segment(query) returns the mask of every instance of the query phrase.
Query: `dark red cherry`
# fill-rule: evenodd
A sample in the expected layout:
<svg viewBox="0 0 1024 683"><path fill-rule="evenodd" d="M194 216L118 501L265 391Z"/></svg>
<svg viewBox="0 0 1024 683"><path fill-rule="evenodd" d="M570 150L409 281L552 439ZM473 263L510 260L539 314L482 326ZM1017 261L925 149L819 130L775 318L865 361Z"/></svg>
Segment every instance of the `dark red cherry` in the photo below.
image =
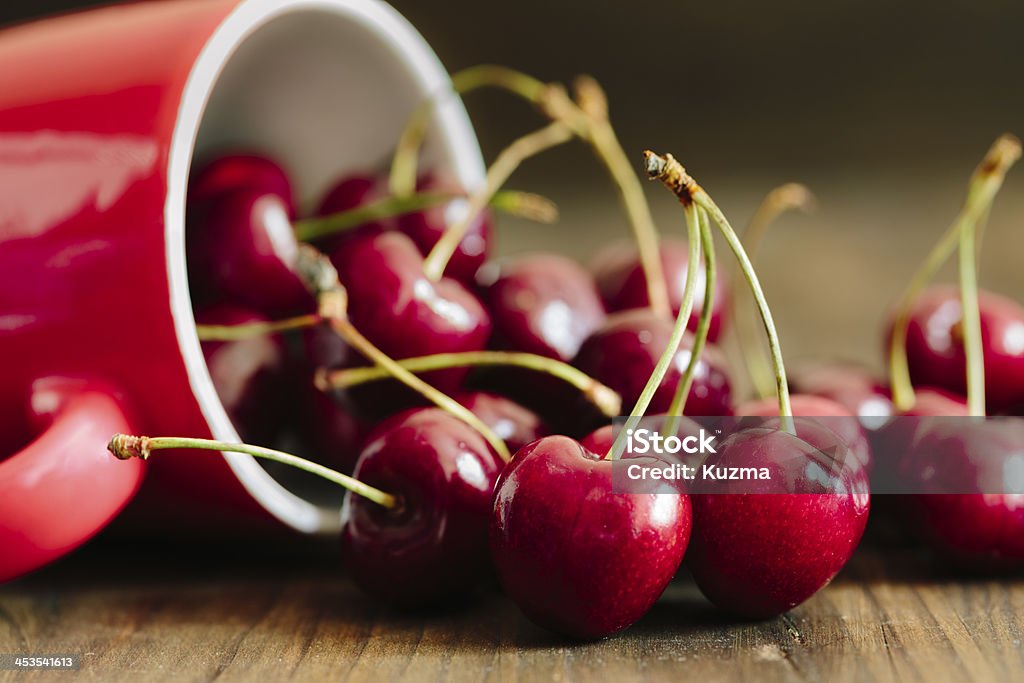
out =
<svg viewBox="0 0 1024 683"><path fill-rule="evenodd" d="M440 239L447 227L458 220L467 206L467 200L460 199L421 211L399 216L398 221L399 229L411 239L426 257ZM487 259L489 253L492 231L490 214L486 211L475 219L446 266L445 275L467 285L472 285L477 272ZM421 179L417 188L419 192L460 194L464 191L456 184L431 174Z"/></svg>
<svg viewBox="0 0 1024 683"><path fill-rule="evenodd" d="M610 315L605 324L585 341L573 363L576 367L619 392L626 407L635 403L669 343L673 325L672 321L658 317L649 309L634 309ZM715 346L707 346L697 365L693 383L685 408L686 415L719 416L731 414L731 387L724 357ZM649 408L650 413L662 413L668 410L679 381L689 362L692 338L688 335L683 341Z"/></svg>
<svg viewBox="0 0 1024 683"><path fill-rule="evenodd" d="M703 594L719 607L748 618L767 618L783 613L808 599L829 582L847 562L860 541L867 520L870 500L863 473L835 463L852 463L853 454L837 458L788 433L773 429L755 428L733 433L705 462L705 468L767 468L771 477L767 480L715 482L731 492L691 495L694 514L694 530L686 562ZM834 448L842 450L843 445L837 440Z"/></svg>
<svg viewBox="0 0 1024 683"><path fill-rule="evenodd" d="M400 233L386 232L378 235L369 235L346 242L331 255L342 282L348 290L350 319L358 330L389 356L397 359L441 353L475 351L484 349L491 329L489 316L480 302L458 282L447 278L432 283L423 273L423 257L409 239ZM425 373L424 379L444 391L449 392L458 387L468 372L464 367Z"/></svg>
<svg viewBox="0 0 1024 683"><path fill-rule="evenodd" d="M600 638L618 632L641 618L659 597L675 573L686 550L692 524L689 497L677 494L617 494L612 492L612 464L568 437L552 436L540 440L519 451L501 475L496 488L490 532L491 554L504 590L534 623L557 632L581 639Z"/></svg>
<svg viewBox="0 0 1024 683"><path fill-rule="evenodd" d="M238 301L272 317L291 315L314 309L313 298L296 271L299 250L286 203L279 195L245 190L222 194L198 207L189 218L187 236L190 282L202 295Z"/></svg>
<svg viewBox="0 0 1024 683"><path fill-rule="evenodd" d="M518 257L507 262L489 264L479 271L477 278L494 325L495 345L501 348L538 354L569 362L575 357L581 345L605 320L605 312L593 280L589 273L571 259L551 253L536 253Z"/></svg>
<svg viewBox="0 0 1024 683"><path fill-rule="evenodd" d="M616 242L602 249L592 261L591 269L608 312L649 307L646 280L635 245L625 242ZM684 241L663 237L660 243L661 262L668 285L669 301L673 308L673 315L677 315L682 304L688 265L688 244ZM720 336L726 313L728 293L724 281L720 278L716 281L713 311L708 339L715 342ZM695 303L688 327L695 332L702 307L704 274L703 264L699 265Z"/></svg>
<svg viewBox="0 0 1024 683"><path fill-rule="evenodd" d="M387 179L370 174L353 174L341 178L325 193L314 215L323 216L349 211L386 198L388 194ZM321 239L316 242L319 247L328 252L333 251L346 239L369 234L378 234L386 230L391 230L397 228L397 221L393 218L385 218L365 224L337 235Z"/></svg>
<svg viewBox="0 0 1024 683"><path fill-rule="evenodd" d="M1024 485L1017 462L1024 461L1024 420L1017 418L930 417L921 419L916 438L901 469L908 490L919 495L904 496L914 528L935 548L949 558L974 569L1017 567L1024 565Z"/></svg>
<svg viewBox="0 0 1024 683"><path fill-rule="evenodd" d="M200 168L192 174L189 181L188 200L190 207L198 206L237 191L244 191L274 195L280 197L288 209L289 217L295 217L295 204L293 190L287 174L278 163L266 157L254 154L228 154L216 158Z"/></svg>
<svg viewBox="0 0 1024 683"><path fill-rule="evenodd" d="M282 394L285 386L286 354L281 336L269 335L234 341L204 341L202 347L208 370L222 404L243 441L267 445L274 439L287 416L287 401ZM231 326L257 322L267 322L267 318L252 310L233 305L222 304L202 308L196 311L195 317L198 324Z"/></svg>
<svg viewBox="0 0 1024 683"><path fill-rule="evenodd" d="M477 431L438 408L423 408L399 415L378 426L370 436L355 467L354 477L400 498L400 506L390 511L355 495L346 494L342 512L344 552L353 577L362 590L377 599L407 608L467 598L488 570L487 535L493 489L502 464Z"/></svg>
<svg viewBox="0 0 1024 683"><path fill-rule="evenodd" d="M307 447L311 458L345 473L351 473L354 469L365 435L369 430L368 423L342 392L324 392L314 386L310 378L304 377L304 384L300 392L301 414L298 424L302 441Z"/></svg>
<svg viewBox="0 0 1024 683"><path fill-rule="evenodd" d="M890 390L867 369L852 363L819 360L786 364L791 390L798 393L821 396L836 402L858 417L864 429L873 431L883 426L894 413Z"/></svg>
<svg viewBox="0 0 1024 683"><path fill-rule="evenodd" d="M548 428L536 413L505 397L496 394L484 392L466 392L452 397L472 412L506 444L510 451L514 453L524 446L550 433Z"/></svg>
<svg viewBox="0 0 1024 683"><path fill-rule="evenodd" d="M939 387L961 395L966 394L966 369L961 326L961 303L958 289L950 286L936 286L926 290L915 302L907 334L908 365L914 385ZM982 344L985 370L986 398L989 411L994 413L1010 407L1024 399L1024 308L1009 298L982 290L979 298ZM886 338L891 338L891 324Z"/></svg>
<svg viewBox="0 0 1024 683"><path fill-rule="evenodd" d="M837 436L850 448L860 465L870 473L873 463L873 457L870 443L866 432L856 417L846 408L833 400L819 396L803 394L791 394L790 399L793 416L817 419L803 420L798 422L797 435L821 450L828 447L828 443L820 443L814 434L801 432L799 428L816 423L835 434L827 438L832 439ZM746 402L737 407L736 416L773 418L778 416L778 402L774 399L760 399Z"/></svg>

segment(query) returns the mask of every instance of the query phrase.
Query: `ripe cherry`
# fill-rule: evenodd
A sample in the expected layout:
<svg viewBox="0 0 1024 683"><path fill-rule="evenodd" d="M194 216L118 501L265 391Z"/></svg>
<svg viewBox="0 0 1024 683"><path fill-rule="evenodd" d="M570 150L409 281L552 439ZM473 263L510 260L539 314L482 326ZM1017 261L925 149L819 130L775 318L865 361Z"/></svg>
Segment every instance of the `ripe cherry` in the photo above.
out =
<svg viewBox="0 0 1024 683"><path fill-rule="evenodd" d="M536 413L505 397L496 394L484 392L466 392L452 397L472 412L494 431L497 436L505 442L510 451L514 453L526 445L549 434L550 430Z"/></svg>
<svg viewBox="0 0 1024 683"><path fill-rule="evenodd" d="M636 248L627 243L614 243L601 250L592 261L591 270L596 281L602 298L609 312L649 307L648 291L645 277ZM673 309L673 314L677 316L683 299L688 263L688 247L684 241L671 238L662 238L659 243L662 266L668 287L669 302ZM727 295L725 282L720 278L716 283L713 311L708 336L709 340L713 342L719 338L726 317ZM698 286L695 292L696 305L688 322L688 329L695 332L701 309L701 303L704 297L703 285L704 277L702 263L698 270Z"/></svg>
<svg viewBox="0 0 1024 683"><path fill-rule="evenodd" d="M518 452L497 481L490 531L491 553L504 590L528 617L538 625L575 638L590 639L605 637L630 626L650 609L676 572L687 546L691 525L690 498L680 494L617 494L612 492L612 464L568 437L552 436L537 441Z"/></svg>
<svg viewBox="0 0 1024 683"><path fill-rule="evenodd" d="M868 517L869 499L865 474L849 466L855 455L834 456L789 433L777 429L753 428L731 434L705 462L706 466L768 468L772 477L767 480L719 483L740 488L732 492L693 494L694 530L686 563L702 592L716 605L736 614L752 618L770 618L801 604L827 584L846 563L860 541ZM842 453L845 447L836 437L832 453ZM808 429L822 429L813 423Z"/></svg>
<svg viewBox="0 0 1024 683"><path fill-rule="evenodd" d="M354 477L398 497L399 506L389 510L352 494L346 495L342 512L344 525L343 544L346 560L358 585L372 597L407 608L467 597L487 571L487 531L493 489L502 464L477 431L438 408L423 408L398 416L379 425L370 436L355 467Z"/></svg>
<svg viewBox="0 0 1024 683"><path fill-rule="evenodd" d="M585 341L572 364L617 391L625 404L634 403L639 397L660 356L666 350L672 331L672 321L660 318L648 309L635 309L610 315L605 324ZM686 402L686 414L702 416L722 416L731 414L731 387L724 358L717 348L709 346L705 350L696 368L693 383ZM689 360L689 349L693 339L687 336L681 344L675 360L658 389L649 409L653 413L665 413L670 406L676 388Z"/></svg>
<svg viewBox="0 0 1024 683"><path fill-rule="evenodd" d="M605 312L592 277L572 259L549 253L536 253L515 258L505 263L492 263L478 273L478 281L484 292L483 297L491 314L497 347L539 354L569 362L575 357L581 345L605 320Z"/></svg>
<svg viewBox="0 0 1024 683"><path fill-rule="evenodd" d="M387 180L370 174L352 174L338 180L323 197L315 213L316 216L325 216L352 210L388 197ZM327 253L334 251L345 240L394 229L398 226L392 217L367 223L336 235L316 240L316 244Z"/></svg>
<svg viewBox="0 0 1024 683"><path fill-rule="evenodd" d="M295 217L295 204L293 190L287 173L278 163L267 157L254 154L229 154L215 158L190 176L187 200L190 208L197 207L226 195L239 191L246 191L279 196L287 208L289 217Z"/></svg>
<svg viewBox="0 0 1024 683"><path fill-rule="evenodd" d="M791 388L800 394L821 396L844 406L847 411L858 417L864 429L873 431L883 426L894 413L891 396L889 388L875 377L870 371L856 364L830 361L806 361L788 365Z"/></svg>
<svg viewBox="0 0 1024 683"><path fill-rule="evenodd" d="M366 235L346 242L331 255L341 281L348 291L348 314L354 326L391 358L404 358L441 353L481 350L485 347L491 328L489 316L480 302L459 283L446 277L434 283L424 276L422 256L408 237L396 232L387 232L377 235ZM424 380L449 393L460 385L467 372L463 367L424 374Z"/></svg>
<svg viewBox="0 0 1024 683"><path fill-rule="evenodd" d="M962 395L966 395L965 362L960 295L957 288L946 286L929 287L914 303L907 333L907 356L911 377L915 385L939 387ZM991 411L997 412L1010 407L1024 399L1024 308L1011 299L989 292L981 292L979 299L982 329L982 350L984 354L986 401ZM892 335L890 323L888 338Z"/></svg>

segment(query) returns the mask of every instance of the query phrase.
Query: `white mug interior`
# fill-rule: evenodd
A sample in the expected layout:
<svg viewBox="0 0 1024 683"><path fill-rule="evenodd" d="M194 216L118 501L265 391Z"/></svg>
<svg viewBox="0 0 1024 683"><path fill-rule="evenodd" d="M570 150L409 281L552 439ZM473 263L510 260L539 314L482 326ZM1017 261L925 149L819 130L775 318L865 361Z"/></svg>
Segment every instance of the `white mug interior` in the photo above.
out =
<svg viewBox="0 0 1024 683"><path fill-rule="evenodd" d="M185 247L185 206L188 175L194 161L220 149L258 150L282 162L291 174L302 205L309 207L336 178L346 172L379 169L386 164L398 136L417 103L441 93L425 153L426 164L471 189L482 184L485 172L476 138L460 100L450 95L450 78L431 49L413 27L392 8L379 0L245 0L228 16L203 49L184 90L170 152L165 217L167 266L176 332L193 391L214 438L234 442L240 439L219 399L204 360L195 328L187 275ZM340 526L339 506L318 504L274 477L251 456L233 453L224 456L241 484L268 512L290 527L306 533L336 533Z"/></svg>

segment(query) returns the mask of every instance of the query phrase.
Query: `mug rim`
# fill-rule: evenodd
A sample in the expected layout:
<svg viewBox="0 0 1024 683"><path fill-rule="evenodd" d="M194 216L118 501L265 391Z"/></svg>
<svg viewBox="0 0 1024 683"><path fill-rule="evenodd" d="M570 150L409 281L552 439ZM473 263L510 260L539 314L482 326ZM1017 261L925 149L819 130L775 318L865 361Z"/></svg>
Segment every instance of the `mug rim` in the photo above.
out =
<svg viewBox="0 0 1024 683"><path fill-rule="evenodd" d="M184 87L171 139L167 165L167 189L164 206L165 251L171 312L178 344L188 376L189 385L212 436L221 441L240 442L240 438L217 393L204 358L196 329L188 280L185 243L185 207L188 179L204 114L222 72L240 46L256 31L278 18L298 12L316 10L331 12L372 32L392 47L395 59L412 79L423 98L451 90L451 80L439 59L416 29L391 6L380 0L243 0L229 13L207 41L196 60ZM305 500L279 483L251 456L239 453L224 453L224 459L248 494L273 516L290 527L306 533L337 533L341 527L340 507L323 507ZM448 98L434 110L440 145L451 165L450 172L465 188L475 189L484 183L485 170L473 128L459 98Z"/></svg>

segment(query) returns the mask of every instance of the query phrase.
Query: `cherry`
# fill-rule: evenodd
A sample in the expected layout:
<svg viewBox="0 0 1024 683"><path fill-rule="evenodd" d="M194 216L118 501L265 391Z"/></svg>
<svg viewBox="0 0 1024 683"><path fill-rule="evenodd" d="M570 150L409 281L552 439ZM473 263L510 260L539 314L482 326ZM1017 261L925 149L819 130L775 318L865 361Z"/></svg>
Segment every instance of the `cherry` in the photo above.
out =
<svg viewBox="0 0 1024 683"><path fill-rule="evenodd" d="M548 428L536 413L503 396L485 392L466 392L452 397L472 412L494 431L496 435L506 443L510 451L514 452L550 433Z"/></svg>
<svg viewBox="0 0 1024 683"><path fill-rule="evenodd" d="M623 630L644 615L659 597L678 568L687 546L691 527L690 501L687 495L655 494L616 494L612 492L612 464L568 437L550 436L533 443L518 452L497 481L490 531L491 554L504 590L535 624L580 639L601 638Z"/></svg>
<svg viewBox="0 0 1024 683"><path fill-rule="evenodd" d="M482 350L485 346L491 329L489 316L480 302L459 283L446 277L433 283L423 274L423 257L408 237L396 232L387 232L377 235L367 235L346 242L331 255L342 283L348 290L348 314L354 326L384 353L394 359L442 353ZM463 367L424 374L424 380L447 392L459 386L468 371Z"/></svg>
<svg viewBox="0 0 1024 683"><path fill-rule="evenodd" d="M473 221L443 271L446 276L468 285L473 284L476 273L486 260L490 249L492 228L490 215L486 211ZM410 238L426 257L440 239L448 225L454 222L452 214L466 208L465 200L456 200L446 204L399 216L397 221L400 230ZM459 194L460 188L429 173L419 181L417 189L422 192Z"/></svg>
<svg viewBox="0 0 1024 683"><path fill-rule="evenodd" d="M854 364L830 361L806 361L790 366L789 374L792 389L800 394L820 396L844 406L845 410L857 416L865 430L874 431L886 424L894 412L890 390L866 369Z"/></svg>
<svg viewBox="0 0 1024 683"><path fill-rule="evenodd" d="M282 400L282 390L285 385L283 377L286 368L285 347L281 337L274 335L263 335L236 341L203 341L202 348L208 369L223 406L243 440L262 443L270 442L277 433L287 409L286 402ZM197 323L205 325L220 325L229 326L268 321L265 317L254 311L234 305L222 304L202 308L195 313Z"/></svg>
<svg viewBox="0 0 1024 683"><path fill-rule="evenodd" d="M797 436L776 429L752 428L731 434L721 445L716 454L710 454L704 464L716 467L768 467L771 479L741 482L742 491L693 495L694 530L686 562L703 594L719 607L748 618L774 617L801 603L825 586L848 561L858 544L866 524L870 502L864 475L848 465L845 456L835 458ZM837 437L832 448L844 449ZM803 429L822 429L813 423Z"/></svg>
<svg viewBox="0 0 1024 683"><path fill-rule="evenodd" d="M659 358L668 346L672 331L672 321L660 318L649 309L634 309L610 315L605 324L584 342L573 364L591 376L616 390L627 405L638 399ZM708 346L696 366L693 384L686 402L687 415L722 416L731 414L731 387L724 358L717 348ZM680 346L676 358L659 387L648 410L655 413L666 412L671 404L675 389L689 361L689 350L693 339L687 336Z"/></svg>
<svg viewBox="0 0 1024 683"><path fill-rule="evenodd" d="M927 289L914 303L907 333L907 355L911 378L916 385L940 387L962 395L966 394L965 358L961 322L961 302L957 287L935 286ZM979 300L982 329L982 346L986 371L985 378L986 400L993 412L1003 410L1024 399L1024 308L1011 299L989 292L981 292ZM886 336L891 339L892 323Z"/></svg>
<svg viewBox="0 0 1024 683"><path fill-rule="evenodd" d="M549 253L537 253L516 258L506 263L492 263L479 272L477 280L484 292L483 297L491 314L497 346L547 356L568 362L574 358L585 339L598 329L605 320L605 312L592 277L572 259Z"/></svg>
<svg viewBox="0 0 1024 683"><path fill-rule="evenodd" d="M626 243L613 243L600 251L592 261L591 270L596 281L603 301L610 312L649 307L648 290L644 273L636 248ZM662 267L668 288L669 301L674 315L678 314L682 302L688 265L688 247L684 241L670 238L662 238L659 244ZM713 342L719 338L726 315L727 293L724 281L719 279L714 288L715 292L714 303L708 337ZM698 302L703 300L703 264L698 269L698 286L694 296ZM692 331L696 330L701 308L700 304L693 309L687 327Z"/></svg>
<svg viewBox="0 0 1024 683"><path fill-rule="evenodd" d="M487 571L487 530L492 494L501 464L480 433L438 408L423 408L392 418L376 428L363 449L353 475L366 484L385 490L398 498L397 508L385 509L361 497L346 495L342 512L344 525L343 544L346 560L358 585L373 597L405 607L425 605L467 596Z"/></svg>
<svg viewBox="0 0 1024 683"><path fill-rule="evenodd" d="M189 180L188 201L190 207L196 207L237 191L248 191L275 195L281 198L288 209L289 217L295 217L295 204L293 191L287 173L278 163L266 157L254 154L228 154L216 158L193 173Z"/></svg>
<svg viewBox="0 0 1024 683"><path fill-rule="evenodd" d="M323 197L315 213L316 216L325 216L352 210L383 199L388 196L386 180L370 174L352 174L338 180ZM370 234L377 234L397 227L394 217L367 223L351 230L332 236L315 240L316 244L329 253L335 250L346 240Z"/></svg>
<svg viewBox="0 0 1024 683"><path fill-rule="evenodd" d="M820 442L820 437L801 431L811 425L817 424L824 427L832 433L829 439L839 438L841 442L850 448L860 465L870 473L873 462L873 456L870 443L866 432L854 415L842 405L830 399L815 395L791 394L790 398L793 415L798 417L813 418L821 418L816 420L802 420L797 423L797 435L823 451L829 444ZM746 402L735 409L741 423L745 423L744 417L777 417L778 411L777 402L773 399L760 399Z"/></svg>
<svg viewBox="0 0 1024 683"><path fill-rule="evenodd" d="M239 190L220 194L197 208L190 217L187 235L190 281L202 295L228 298L238 301L269 315L276 316L307 312L313 308L313 299L296 270L300 250L292 228L287 201L278 195L258 190Z"/></svg>

